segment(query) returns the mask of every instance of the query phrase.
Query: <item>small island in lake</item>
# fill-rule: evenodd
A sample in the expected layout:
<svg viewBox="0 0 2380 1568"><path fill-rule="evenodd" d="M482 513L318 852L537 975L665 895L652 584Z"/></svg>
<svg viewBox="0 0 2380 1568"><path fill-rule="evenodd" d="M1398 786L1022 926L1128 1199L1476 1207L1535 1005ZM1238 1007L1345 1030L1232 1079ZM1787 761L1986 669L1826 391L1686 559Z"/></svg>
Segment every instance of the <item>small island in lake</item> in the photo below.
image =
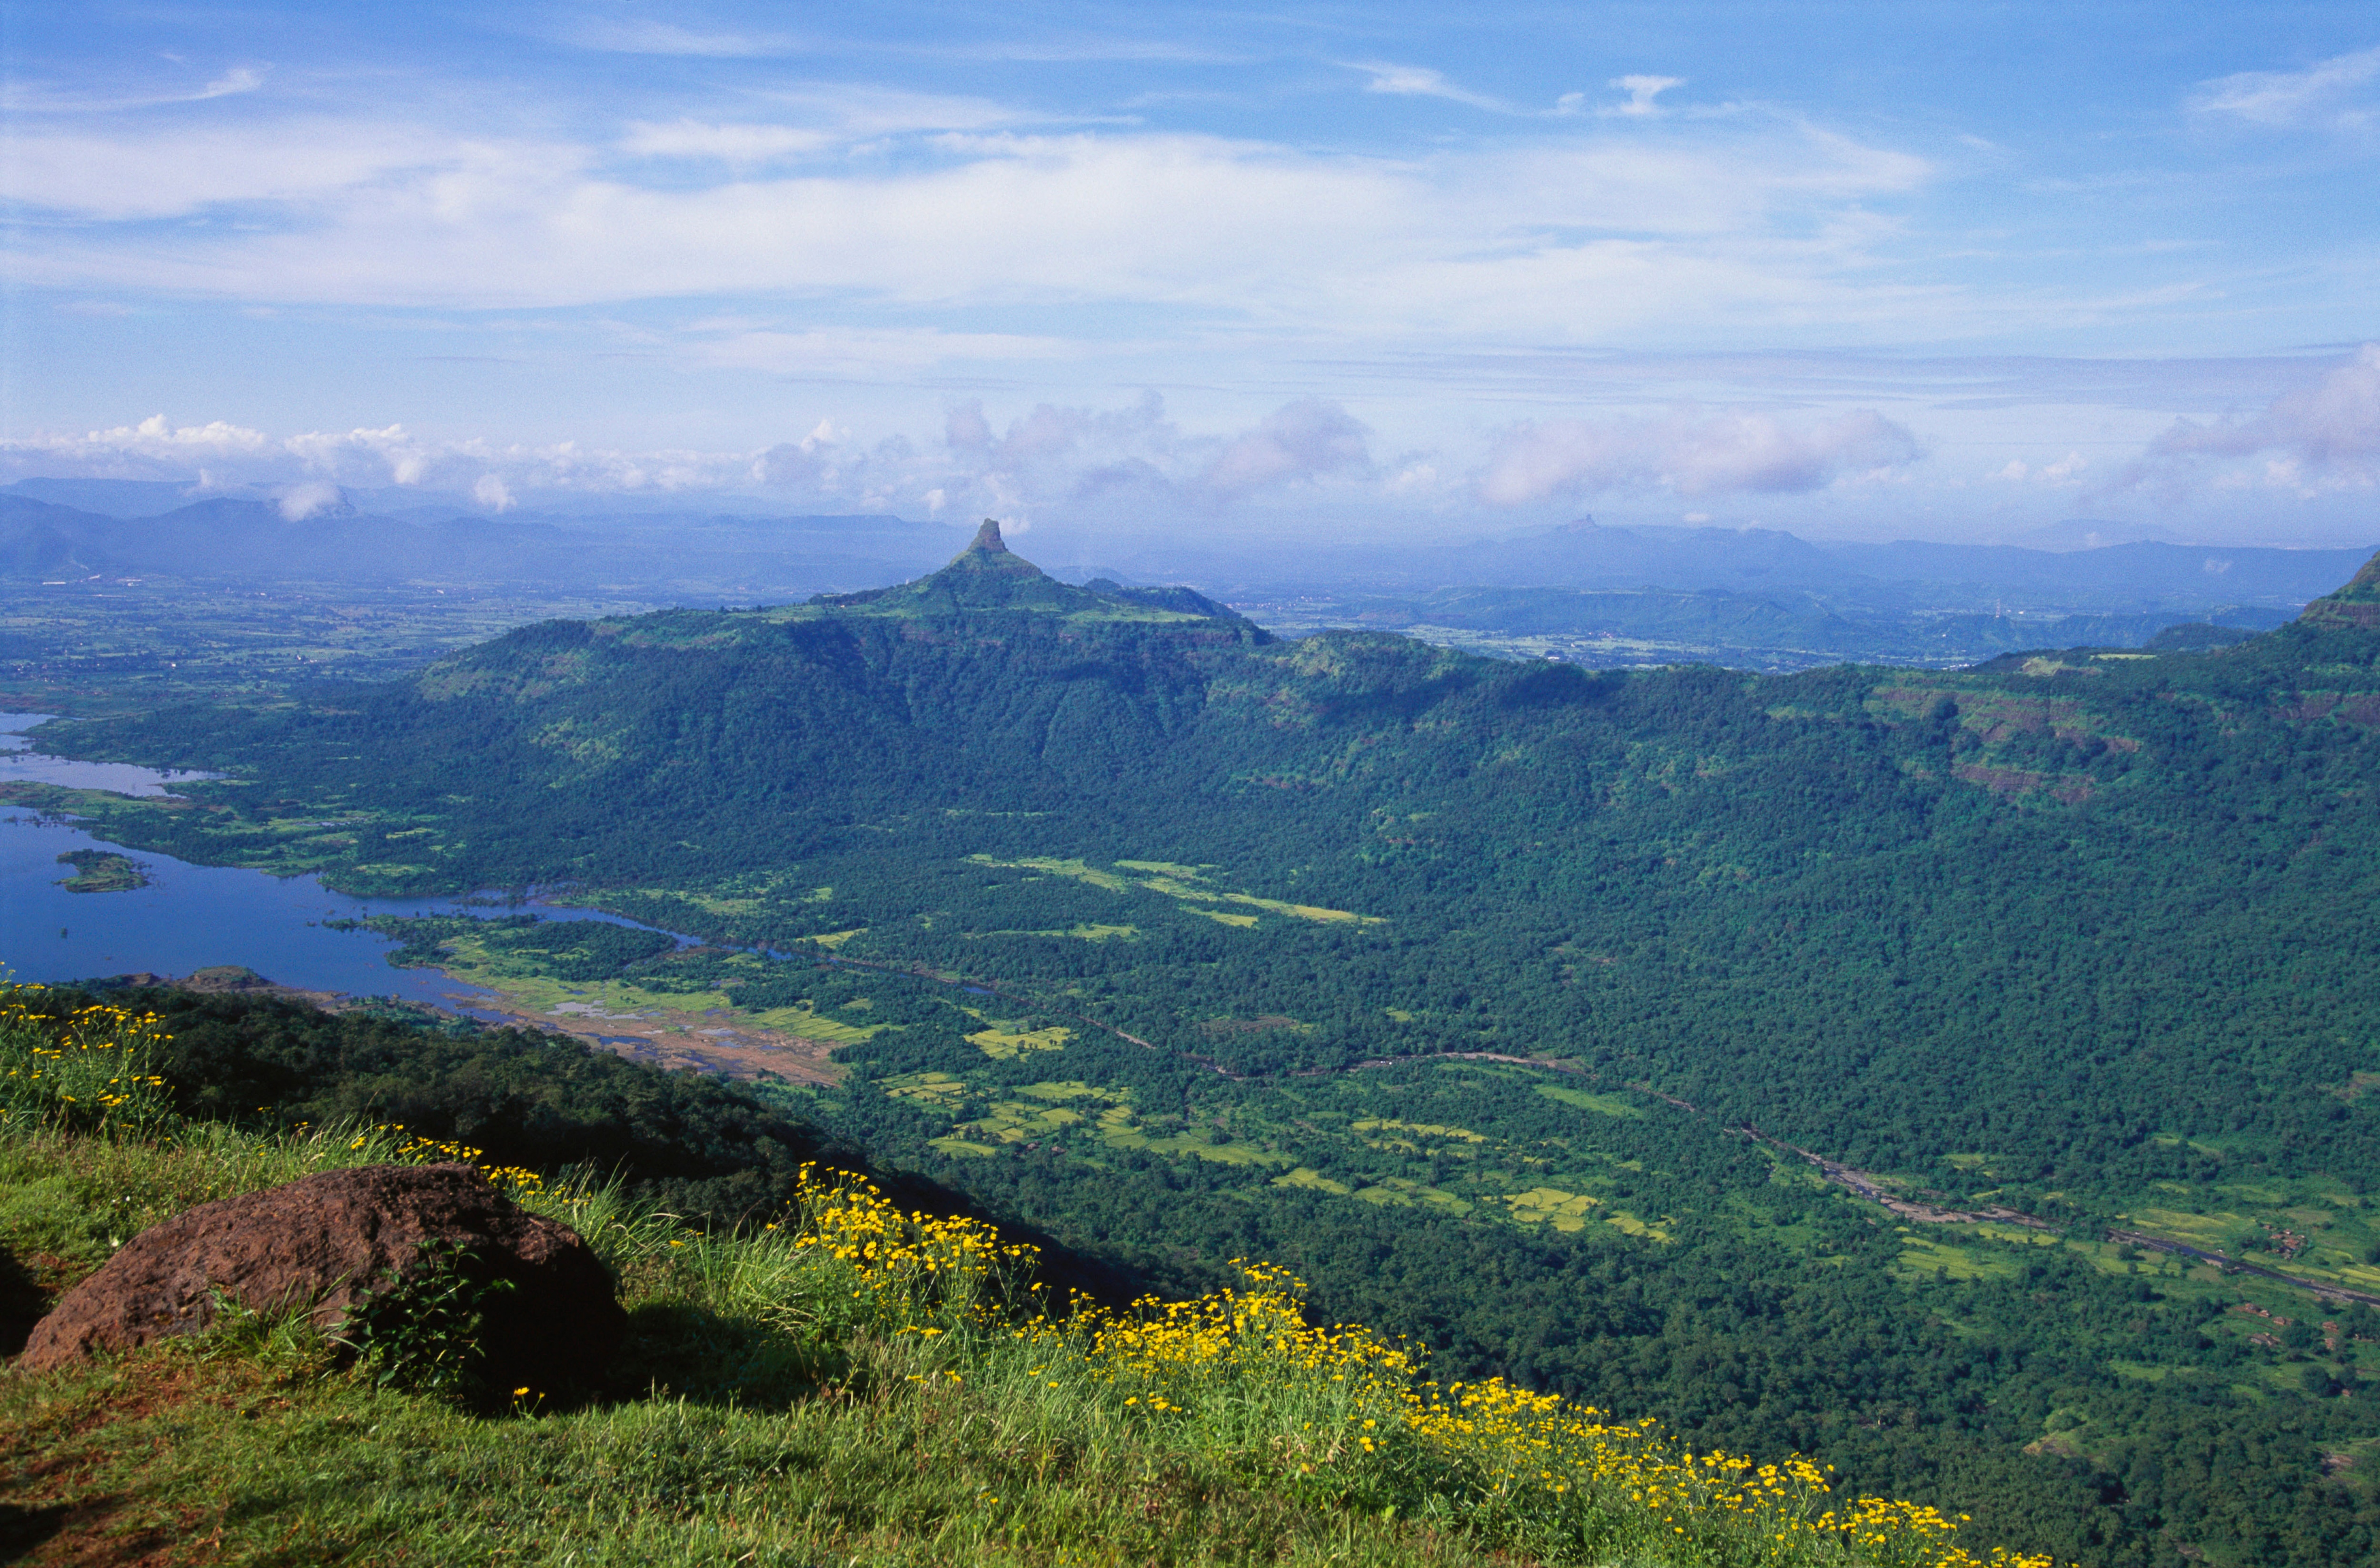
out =
<svg viewBox="0 0 2380 1568"><path fill-rule="evenodd" d="M150 886L143 865L122 854L100 850L79 850L58 854L58 862L75 867L76 874L59 882L68 892L90 893L133 890Z"/></svg>

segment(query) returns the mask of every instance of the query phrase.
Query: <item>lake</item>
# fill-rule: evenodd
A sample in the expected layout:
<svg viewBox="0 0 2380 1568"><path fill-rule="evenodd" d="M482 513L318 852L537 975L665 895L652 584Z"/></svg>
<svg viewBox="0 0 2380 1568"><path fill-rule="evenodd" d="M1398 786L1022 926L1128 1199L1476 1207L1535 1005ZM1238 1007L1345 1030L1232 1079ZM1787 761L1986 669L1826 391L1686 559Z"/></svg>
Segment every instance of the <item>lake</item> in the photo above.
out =
<svg viewBox="0 0 2380 1568"><path fill-rule="evenodd" d="M76 826L19 809L0 814L0 973L18 982L54 983L143 971L179 976L215 965L242 965L284 986L361 995L389 995L468 1012L491 995L431 970L395 968L385 959L398 944L373 932L329 930L323 923L386 915L502 913L519 907L447 899L361 899L329 890L311 875L282 878L249 870L198 866L153 852L121 849ZM25 749L21 735L48 716L0 713L0 777L147 796L164 794L176 784L208 776L48 757ZM91 848L122 853L141 865L150 886L127 892L72 893L58 884L75 874L57 855ZM550 918L612 920L582 911L538 908Z"/></svg>
<svg viewBox="0 0 2380 1568"><path fill-rule="evenodd" d="M200 772L161 771L127 765L79 762L49 756L31 750L26 732L54 717L37 713L0 712L0 781L24 780L70 787L97 789L134 796L152 797L169 793L174 785L218 776Z"/></svg>

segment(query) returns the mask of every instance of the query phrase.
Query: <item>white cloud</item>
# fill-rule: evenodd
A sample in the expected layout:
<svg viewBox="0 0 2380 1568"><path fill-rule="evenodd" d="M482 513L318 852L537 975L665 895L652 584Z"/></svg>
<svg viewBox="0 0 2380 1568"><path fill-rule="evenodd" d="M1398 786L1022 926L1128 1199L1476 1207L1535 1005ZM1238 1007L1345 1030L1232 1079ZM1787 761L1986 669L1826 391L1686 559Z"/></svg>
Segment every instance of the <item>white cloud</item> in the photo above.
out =
<svg viewBox="0 0 2380 1568"><path fill-rule="evenodd" d="M0 87L0 110L12 115L41 114L94 115L199 103L253 92L261 89L271 67L241 66L228 68L215 78L195 88L104 94L17 79Z"/></svg>
<svg viewBox="0 0 2380 1568"><path fill-rule="evenodd" d="M409 127L322 119L287 122L263 130L241 127L149 132L34 131L12 135L0 167L0 196L55 213L109 223L188 215L225 203L274 203L310 207L328 199L339 204L356 201L399 172L410 171L421 181L466 175L474 165L490 174L489 148L454 142Z"/></svg>
<svg viewBox="0 0 2380 1568"><path fill-rule="evenodd" d="M932 93L859 83L814 83L775 90L757 95L780 105L806 123L829 128L844 139L855 140L951 131L978 131L1032 124L1051 124L1063 117L1027 113L992 100L968 95Z"/></svg>
<svg viewBox="0 0 2380 1568"><path fill-rule="evenodd" d="M2371 90L2380 79L2380 47L2337 56L2296 72L2245 71L2206 82L2191 101L2191 107L2203 114L2228 115L2262 126L2279 128L2318 128L2348 133L2369 132L2380 124Z"/></svg>
<svg viewBox="0 0 2380 1568"><path fill-rule="evenodd" d="M1347 68L1365 73L1368 78L1364 90L1377 94L1434 97L1499 113L1511 113L1509 106L1497 100L1456 88L1435 69L1380 62L1349 62Z"/></svg>
<svg viewBox="0 0 2380 1568"><path fill-rule="evenodd" d="M201 101L255 91L262 86L267 67L261 68L237 66L207 84L192 96L194 101Z"/></svg>
<svg viewBox="0 0 2380 1568"><path fill-rule="evenodd" d="M1523 422L1500 438L1476 487L1480 499L1496 505L1521 505L1560 496L1659 487L1684 496L1726 492L1807 492L1849 476L1908 464L1923 455L1923 448L1904 427L1867 410L1792 426L1767 413L1719 412L1683 407L1659 418Z"/></svg>
<svg viewBox="0 0 2380 1568"><path fill-rule="evenodd" d="M176 477L202 461L232 459L263 453L272 445L265 433L219 420L198 426L172 426L159 414L131 425L72 435L39 435L0 441L0 452L18 460L41 461L94 476L146 476L159 464Z"/></svg>
<svg viewBox="0 0 2380 1568"><path fill-rule="evenodd" d="M1672 88L1684 85L1684 78L1632 74L1614 78L1608 84L1629 93L1628 101L1607 111L1615 115L1636 117L1655 115L1662 112L1657 101L1660 94Z"/></svg>
<svg viewBox="0 0 2380 1568"><path fill-rule="evenodd" d="M567 34L567 42L594 52L705 58L750 58L780 56L796 52L801 45L790 35L698 30L665 21L639 19L613 21L593 19Z"/></svg>
<svg viewBox="0 0 2380 1568"><path fill-rule="evenodd" d="M1789 422L1767 414L1681 408L1658 417L1526 423L1505 429L1466 490L1462 453L1410 452L1376 463L1369 428L1339 404L1312 398L1288 403L1244 427L1187 430L1153 392L1116 407L1036 404L997 425L974 399L948 405L938 439L860 438L832 416L818 418L806 434L753 451L614 451L567 441L536 446L416 435L401 425L275 437L225 423L174 428L156 419L79 437L0 443L0 466L20 472L185 477L202 463L210 488L268 488L289 516L310 515L339 501L339 487L397 484L463 494L499 513L540 493L732 492L761 488L802 503L844 510L1014 518L1281 516L1318 503L1442 512L1479 499L1502 507L1607 489L1664 488L1678 495L1809 491L1914 460L1919 445L1905 428L1869 412Z"/></svg>
<svg viewBox="0 0 2380 1568"><path fill-rule="evenodd" d="M1203 488L1220 496L1235 497L1275 485L1371 469L1366 428L1335 403L1309 399L1286 405L1225 445L1197 481Z"/></svg>
<svg viewBox="0 0 2380 1568"><path fill-rule="evenodd" d="M298 522L342 505L346 499L338 486L315 480L288 486L278 490L273 498L281 515L287 521Z"/></svg>
<svg viewBox="0 0 2380 1568"><path fill-rule="evenodd" d="M2371 488L2380 484L2380 344L2367 343L2350 359L2302 387L2282 393L2254 415L2204 424L2182 418L2155 439L2125 476L2125 482L2171 488L2188 484L2225 460L2259 460L2217 475L2216 481L2240 485L2252 478L2270 488L2312 496L2333 490Z"/></svg>
<svg viewBox="0 0 2380 1568"><path fill-rule="evenodd" d="M1752 311L1844 322L1910 308L1908 296L1873 276L1868 247L1892 235L1868 205L1919 189L1932 175L1924 160L1799 127L1571 135L1556 141L1408 160L1336 155L1205 136L1092 131L1035 136L948 130L890 166L877 160L772 178L737 173L805 145L803 127L679 122L631 126L625 145L648 154L722 159L723 178L641 184L585 146L435 137L403 127L288 121L185 139L132 133L28 138L0 180L10 196L73 219L17 230L8 261L18 279L58 287L169 290L255 300L504 308L740 294L931 308L1131 302L1309 334L1365 331L1579 343ZM969 101L845 93L814 110L840 136L977 113ZM206 215L238 203L240 222L198 223L168 239L115 226L120 221ZM1942 290L1925 300L1938 331Z"/></svg>
<svg viewBox="0 0 2380 1568"><path fill-rule="evenodd" d="M413 486L422 484L443 454L436 445L415 439L400 424L375 429L358 428L344 433L311 432L292 436L282 443L282 449L311 470L356 478Z"/></svg>
<svg viewBox="0 0 2380 1568"><path fill-rule="evenodd" d="M671 123L633 122L619 142L621 150L636 156L710 159L738 166L754 165L831 146L834 139L823 131L767 124L713 124L683 119Z"/></svg>

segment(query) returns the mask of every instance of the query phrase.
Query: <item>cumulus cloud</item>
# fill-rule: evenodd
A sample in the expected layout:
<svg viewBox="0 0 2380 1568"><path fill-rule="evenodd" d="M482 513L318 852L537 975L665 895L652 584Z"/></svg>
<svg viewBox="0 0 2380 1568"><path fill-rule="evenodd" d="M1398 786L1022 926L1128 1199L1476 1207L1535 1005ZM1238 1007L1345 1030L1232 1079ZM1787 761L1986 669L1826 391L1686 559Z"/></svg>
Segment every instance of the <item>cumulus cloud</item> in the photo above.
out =
<svg viewBox="0 0 2380 1568"><path fill-rule="evenodd" d="M1335 403L1311 399L1290 404L1225 445L1197 481L1204 488L1222 496L1239 496L1276 484L1313 479L1327 475L1366 472L1371 468L1366 428Z"/></svg>
<svg viewBox="0 0 2380 1568"><path fill-rule="evenodd" d="M2068 487L2080 483L2079 476L2088 465L2088 461L2078 452L2070 452L2064 457L2050 463L2035 465L2014 458L1986 477L2012 483L2033 482L2054 487Z"/></svg>
<svg viewBox="0 0 2380 1568"><path fill-rule="evenodd" d="M1629 93L1627 101L1608 111L1616 115L1634 117L1649 116L1662 112L1657 101L1660 94L1672 88L1684 85L1684 78L1650 75L1632 74L1614 78L1608 84Z"/></svg>
<svg viewBox="0 0 2380 1568"><path fill-rule="evenodd" d="M417 440L398 423L379 429L358 428L343 433L310 432L291 436L282 444L284 450L317 472L378 480L404 486L421 485L443 453L435 444ZM374 466L384 472L369 473Z"/></svg>
<svg viewBox="0 0 2380 1568"><path fill-rule="evenodd" d="M2189 484L2215 468L2219 482L2234 485L2254 482L2308 496L2334 490L2372 488L2380 482L2380 344L2364 344L2351 359L2300 388L2282 393L2256 414L2205 424L2183 418L2155 439L2125 476L2125 482L2169 488Z"/></svg>
<svg viewBox="0 0 2380 1568"><path fill-rule="evenodd" d="M1729 492L1804 492L1819 489L1843 477L1903 465L1923 456L1923 448L1909 429L1869 410L1794 425L1767 414L1706 411L1685 406L1660 417L1524 422L1503 433L1475 487L1481 499L1497 505L1522 505L1561 495L1660 487L1685 496Z"/></svg>
<svg viewBox="0 0 2380 1568"><path fill-rule="evenodd" d="M2204 83L2190 103L2200 114L2228 116L2267 127L2324 129L2347 133L2369 133L2380 127L2380 111L2375 111L2374 87L2380 82L2380 47L2329 58L2303 70L2289 72L2254 71L2239 73Z"/></svg>
<svg viewBox="0 0 2380 1568"><path fill-rule="evenodd" d="M279 513L286 521L298 522L326 512L338 510L346 503L344 494L336 485L315 481L287 486L279 489L273 498Z"/></svg>
<svg viewBox="0 0 2380 1568"><path fill-rule="evenodd" d="M173 426L160 414L134 424L74 435L36 435L0 442L0 451L21 463L30 460L87 476L117 477L181 476L193 465L261 454L274 444L263 432L219 420L198 426Z"/></svg>
<svg viewBox="0 0 2380 1568"><path fill-rule="evenodd" d="M1104 408L1040 403L996 421L975 398L947 404L936 433L861 437L833 417L819 418L803 435L742 451L619 451L565 441L536 446L419 434L400 424L274 437L227 423L171 428L162 418L73 437L0 441L0 471L185 478L196 469L212 490L265 489L295 519L339 503L343 487L415 486L503 513L542 494L772 492L781 501L829 510L1004 519L1262 517L1320 505L1441 511L1472 500L1507 506L1614 488L1663 488L1679 495L1805 491L1914 460L1920 448L1909 431L1870 411L1791 422L1770 415L1683 407L1654 417L1528 422L1504 430L1465 487L1463 454L1423 450L1376 457L1371 428L1341 404L1318 398L1289 402L1249 422L1187 428L1155 392Z"/></svg>

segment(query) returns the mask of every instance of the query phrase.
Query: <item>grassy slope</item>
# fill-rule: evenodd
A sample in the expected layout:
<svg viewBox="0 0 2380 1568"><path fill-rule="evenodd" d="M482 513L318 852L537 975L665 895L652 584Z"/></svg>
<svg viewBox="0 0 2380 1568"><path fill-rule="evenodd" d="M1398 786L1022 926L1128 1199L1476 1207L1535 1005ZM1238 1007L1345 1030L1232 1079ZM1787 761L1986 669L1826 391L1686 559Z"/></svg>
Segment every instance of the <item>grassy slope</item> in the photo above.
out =
<svg viewBox="0 0 2380 1568"><path fill-rule="evenodd" d="M1973 1562L1911 1511L1882 1505L1825 1526L1823 1498L1791 1479L1670 1453L1639 1428L1609 1427L1491 1384L1448 1392L1415 1382L1399 1351L1366 1335L1305 1329L1281 1280L1254 1272L1241 1294L1061 1326L1034 1311L1031 1290L999 1291L1014 1257L981 1226L905 1216L863 1190L814 1188L781 1225L706 1237L607 1188L552 1185L517 1171L496 1173L524 1202L576 1224L619 1274L632 1330L605 1387L560 1393L517 1390L468 1405L387 1387L383 1364L347 1365L298 1320L231 1313L211 1333L56 1374L0 1373L0 1550L24 1562L1134 1562L1943 1564ZM128 1236L191 1205L335 1166L455 1153L372 1132L261 1136L164 1117L120 1041L129 1014L67 1031L0 1027L0 1260L18 1333L26 1309L88 1273Z"/></svg>

